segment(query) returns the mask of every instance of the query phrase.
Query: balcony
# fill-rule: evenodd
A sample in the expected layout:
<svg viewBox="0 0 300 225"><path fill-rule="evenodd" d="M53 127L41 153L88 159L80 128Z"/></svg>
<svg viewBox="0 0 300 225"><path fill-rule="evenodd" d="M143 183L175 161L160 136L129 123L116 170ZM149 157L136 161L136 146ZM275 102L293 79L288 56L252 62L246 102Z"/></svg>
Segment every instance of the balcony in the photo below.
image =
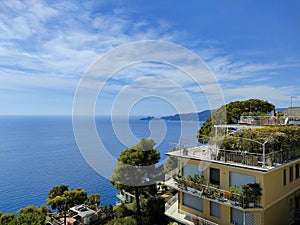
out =
<svg viewBox="0 0 300 225"><path fill-rule="evenodd" d="M204 161L221 163L222 164L226 164L231 166L244 167L244 168L257 170L266 171L270 170L277 166L279 166L290 159L295 158L300 156L300 153L295 152L279 151L268 153L264 155L257 153L252 153L244 151L232 150L228 150L220 149L216 147L211 145L205 146L199 146L191 148L186 148L170 152L166 154L170 156L200 160Z"/></svg>
<svg viewBox="0 0 300 225"><path fill-rule="evenodd" d="M166 180L165 184L171 188L192 195L196 197L202 198L232 207L240 209L253 208L261 208L260 204L260 200L261 190L258 184L251 184L244 185L243 192L238 188L234 187L230 187L229 190L220 189L218 186L210 184L204 184L200 181L201 182L194 182L184 177L179 175L179 178L177 177Z"/></svg>
<svg viewBox="0 0 300 225"><path fill-rule="evenodd" d="M190 225L200 224L205 225L219 225L213 222L197 216L184 211L179 209L178 206L178 195L176 194L166 203L165 208L165 215L172 219L177 221L183 224Z"/></svg>

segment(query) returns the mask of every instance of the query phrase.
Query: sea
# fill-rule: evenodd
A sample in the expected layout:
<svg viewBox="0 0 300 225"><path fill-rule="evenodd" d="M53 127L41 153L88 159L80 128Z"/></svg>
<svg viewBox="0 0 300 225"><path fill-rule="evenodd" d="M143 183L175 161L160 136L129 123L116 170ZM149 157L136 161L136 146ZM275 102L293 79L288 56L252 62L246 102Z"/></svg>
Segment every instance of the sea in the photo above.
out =
<svg viewBox="0 0 300 225"><path fill-rule="evenodd" d="M108 178L102 175L91 167L84 157L78 146L74 133L71 116L0 116L0 209L3 213L16 212L20 209L28 205L40 206L45 205L49 191L53 186L57 186L62 184L66 185L71 189L75 189L80 188L86 190L88 194L96 193L100 194L100 205L115 205L118 200L116 197L117 189L110 183ZM167 158L166 153L172 150L175 145L179 144L187 147L195 145L196 141L196 134L202 123L198 121L176 121L154 120L140 120L140 117L124 118L120 118L113 123L111 117L98 117L94 118L98 133L98 136L108 152L117 159L122 150L127 149L128 142L119 137L128 137L119 133L121 131L128 132L137 139L153 137L157 144L155 147L160 152L161 156L160 164L163 164Z"/></svg>

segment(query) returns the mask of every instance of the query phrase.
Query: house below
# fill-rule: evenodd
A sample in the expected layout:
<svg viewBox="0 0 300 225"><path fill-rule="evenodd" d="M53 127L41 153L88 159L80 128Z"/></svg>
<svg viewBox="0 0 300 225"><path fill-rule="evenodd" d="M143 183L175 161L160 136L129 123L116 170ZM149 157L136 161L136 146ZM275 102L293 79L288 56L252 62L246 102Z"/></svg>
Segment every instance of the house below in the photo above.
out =
<svg viewBox="0 0 300 225"><path fill-rule="evenodd" d="M97 212L91 209L84 205L78 205L69 209L67 217L62 217L58 215L52 215L50 220L45 224L48 225L64 225L62 224L71 225L89 225L93 224L101 219L97 213Z"/></svg>

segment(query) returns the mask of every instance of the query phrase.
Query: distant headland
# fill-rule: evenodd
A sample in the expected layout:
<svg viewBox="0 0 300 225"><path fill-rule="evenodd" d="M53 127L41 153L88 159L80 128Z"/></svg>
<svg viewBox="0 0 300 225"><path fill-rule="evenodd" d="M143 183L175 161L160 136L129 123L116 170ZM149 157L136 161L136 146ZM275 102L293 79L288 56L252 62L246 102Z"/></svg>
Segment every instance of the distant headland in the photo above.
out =
<svg viewBox="0 0 300 225"><path fill-rule="evenodd" d="M206 110L196 113L189 113L170 115L171 116L156 117L150 116L141 118L140 120L144 120L161 119L171 121L206 121L207 119L211 114L214 110Z"/></svg>

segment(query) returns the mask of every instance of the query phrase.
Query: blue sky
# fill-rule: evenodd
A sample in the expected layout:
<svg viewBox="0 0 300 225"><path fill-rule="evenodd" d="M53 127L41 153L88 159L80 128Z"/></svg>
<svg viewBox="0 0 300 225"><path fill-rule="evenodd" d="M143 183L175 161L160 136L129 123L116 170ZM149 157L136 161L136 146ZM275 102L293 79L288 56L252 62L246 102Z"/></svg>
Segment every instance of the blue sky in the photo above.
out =
<svg viewBox="0 0 300 225"><path fill-rule="evenodd" d="M175 43L192 51L201 58L220 86L225 102L255 98L267 100L279 107L290 107L290 96L299 96L293 99L293 104L300 107L300 1L238 1L234 0L222 1L169 1L120 1L23 1L7 0L0 3L0 115L72 115L74 97L81 79L84 75L99 58L115 48L131 42L147 40L157 40ZM178 88L194 103L194 111L200 111L221 106L207 102L208 95L213 95L214 88L203 81L201 92L196 88L197 84L188 80L187 75L172 66L157 62L144 62L121 69L105 81L103 90L99 94L95 107L96 114L107 115L113 112L122 115L124 106L133 115L165 115L193 111L191 107L184 107L179 112L177 105L184 106L185 101L179 97ZM134 104L126 101L133 96L139 100Z"/></svg>

